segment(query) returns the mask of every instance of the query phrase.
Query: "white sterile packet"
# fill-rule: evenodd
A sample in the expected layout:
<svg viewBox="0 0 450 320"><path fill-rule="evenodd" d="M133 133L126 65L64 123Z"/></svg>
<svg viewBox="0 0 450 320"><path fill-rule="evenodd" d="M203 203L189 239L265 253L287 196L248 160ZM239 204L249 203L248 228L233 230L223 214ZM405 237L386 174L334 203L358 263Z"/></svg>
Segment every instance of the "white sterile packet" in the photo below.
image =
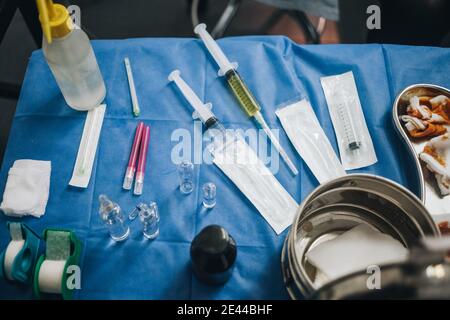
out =
<svg viewBox="0 0 450 320"><path fill-rule="evenodd" d="M297 151L320 183L346 175L346 173L335 153L316 116L310 104L307 100L301 100L287 106L279 109L275 112L279 119L287 135Z"/></svg>
<svg viewBox="0 0 450 320"><path fill-rule="evenodd" d="M237 137L233 139L225 139L225 141L219 144L215 144L214 149L210 149L213 157L213 161L250 201L278 235L292 223L298 207L297 203L278 181L271 172L258 157L251 147L241 138Z"/></svg>
<svg viewBox="0 0 450 320"><path fill-rule="evenodd" d="M322 77L321 82L337 139L341 161L346 170L356 169L369 166L377 162L377 158L371 138L367 126L361 105L352 71L346 73L334 76Z"/></svg>
<svg viewBox="0 0 450 320"><path fill-rule="evenodd" d="M69 185L82 188L87 188L89 183L97 150L102 126L106 109L106 104L102 104L97 107L87 112L85 123L74 167L71 179Z"/></svg>

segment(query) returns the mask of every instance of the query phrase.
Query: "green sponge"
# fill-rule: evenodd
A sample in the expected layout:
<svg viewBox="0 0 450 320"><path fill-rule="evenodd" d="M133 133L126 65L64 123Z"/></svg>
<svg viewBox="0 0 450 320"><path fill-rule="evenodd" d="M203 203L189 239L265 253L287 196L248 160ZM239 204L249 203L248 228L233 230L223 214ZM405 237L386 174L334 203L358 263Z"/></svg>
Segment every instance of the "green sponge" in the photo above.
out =
<svg viewBox="0 0 450 320"><path fill-rule="evenodd" d="M47 230L46 249L46 260L67 260L70 255L70 232L51 230Z"/></svg>

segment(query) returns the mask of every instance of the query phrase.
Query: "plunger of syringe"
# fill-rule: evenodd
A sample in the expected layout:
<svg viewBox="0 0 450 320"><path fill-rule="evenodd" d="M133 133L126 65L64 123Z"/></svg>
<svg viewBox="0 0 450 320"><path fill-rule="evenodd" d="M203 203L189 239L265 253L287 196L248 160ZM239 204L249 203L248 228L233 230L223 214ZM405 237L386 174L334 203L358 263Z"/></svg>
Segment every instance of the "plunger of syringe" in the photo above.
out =
<svg viewBox="0 0 450 320"><path fill-rule="evenodd" d="M206 124L207 120L211 118L215 118L215 117L211 110L211 103L204 104L190 87L185 81L181 78L179 70L174 70L169 74L168 79L169 81L173 81L190 104L193 107L201 121Z"/></svg>
<svg viewBox="0 0 450 320"><path fill-rule="evenodd" d="M194 28L194 32L199 35L199 36L204 43L207 49L210 53L220 68L218 73L220 77L224 75L230 70L236 70L239 65L235 62L230 62L216 42L208 32L204 23L201 23Z"/></svg>

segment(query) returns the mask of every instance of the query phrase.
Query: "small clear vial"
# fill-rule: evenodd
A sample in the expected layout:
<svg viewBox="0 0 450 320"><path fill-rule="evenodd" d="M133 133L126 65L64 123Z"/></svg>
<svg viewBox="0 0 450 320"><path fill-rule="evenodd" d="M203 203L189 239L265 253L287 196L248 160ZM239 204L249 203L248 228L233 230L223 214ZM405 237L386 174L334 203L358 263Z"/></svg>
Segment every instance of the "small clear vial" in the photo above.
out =
<svg viewBox="0 0 450 320"><path fill-rule="evenodd" d="M143 226L143 234L146 238L151 239L155 239L159 234L159 223L160 219L157 205L155 202L151 202L149 205L143 204L140 207L139 215L141 222Z"/></svg>
<svg viewBox="0 0 450 320"><path fill-rule="evenodd" d="M139 214L139 213L146 204L141 202L142 203L137 204L135 208L129 213L128 217L130 220L134 220Z"/></svg>
<svg viewBox="0 0 450 320"><path fill-rule="evenodd" d="M203 200L203 206L208 209L213 208L216 204L216 185L213 183L209 182L204 184L202 188Z"/></svg>
<svg viewBox="0 0 450 320"><path fill-rule="evenodd" d="M191 162L187 160L183 160L179 165L178 167L178 171L180 179L180 191L184 194L188 194L192 192L194 188L193 175L194 177L194 166Z"/></svg>
<svg viewBox="0 0 450 320"><path fill-rule="evenodd" d="M109 230L110 236L114 241L122 241L126 239L130 235L130 230L127 221L123 215L121 209L118 204L111 201L107 196L102 194L99 198L100 203L99 214L102 220L107 226Z"/></svg>

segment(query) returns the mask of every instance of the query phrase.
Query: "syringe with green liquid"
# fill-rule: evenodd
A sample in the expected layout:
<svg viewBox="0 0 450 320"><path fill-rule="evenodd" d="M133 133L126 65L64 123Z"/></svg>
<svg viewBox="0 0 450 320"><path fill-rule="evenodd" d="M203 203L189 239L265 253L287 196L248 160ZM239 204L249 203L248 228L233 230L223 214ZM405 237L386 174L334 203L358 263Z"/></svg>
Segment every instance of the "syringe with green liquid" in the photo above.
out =
<svg viewBox="0 0 450 320"><path fill-rule="evenodd" d="M248 116L254 118L265 132L275 147L294 175L298 175L298 170L290 159L285 151L280 144L278 140L272 132L267 124L260 111L261 108L257 101L250 91L237 71L237 63L231 63L224 54L222 50L208 32L205 24L200 24L195 27L194 32L199 35L211 55L219 66L219 76L225 76L230 87L234 95L237 99L241 107Z"/></svg>

